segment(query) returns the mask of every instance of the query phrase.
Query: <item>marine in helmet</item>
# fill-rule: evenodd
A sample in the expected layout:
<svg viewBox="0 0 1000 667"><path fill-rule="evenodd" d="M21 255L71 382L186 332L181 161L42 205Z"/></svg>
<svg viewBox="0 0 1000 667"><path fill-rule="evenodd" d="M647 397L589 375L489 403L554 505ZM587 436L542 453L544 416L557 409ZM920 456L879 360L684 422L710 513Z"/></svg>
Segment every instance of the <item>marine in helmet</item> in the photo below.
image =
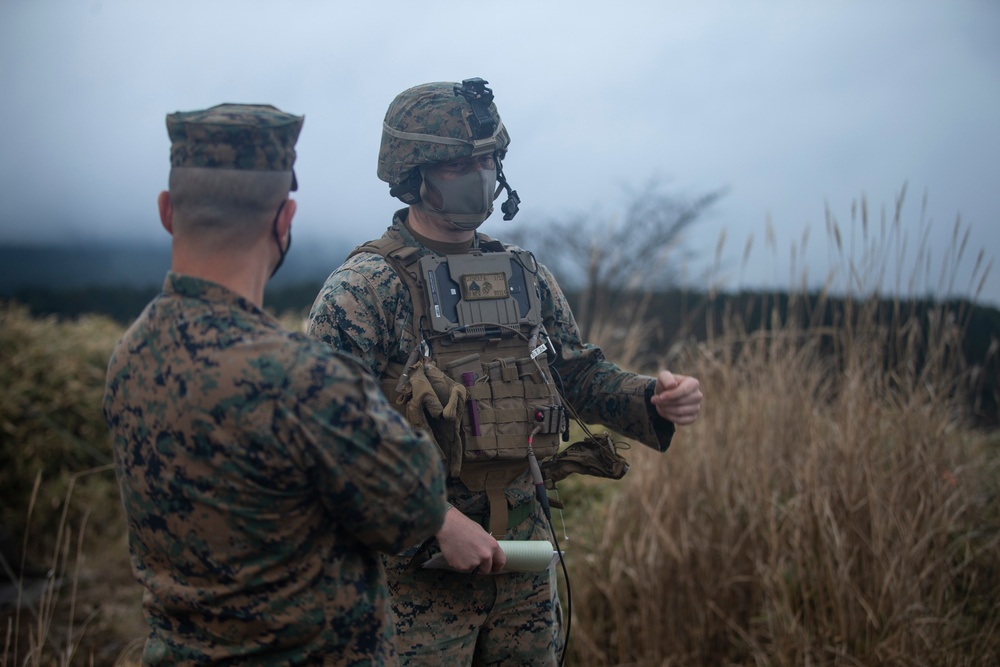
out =
<svg viewBox="0 0 1000 667"><path fill-rule="evenodd" d="M149 628L142 664L243 664L298 665L394 664L388 590L377 550L400 550L427 539L441 526L446 509L445 476L433 441L413 431L389 405L366 369L351 358L281 326L262 309L264 286L287 252L296 201L287 197L297 184L292 170L302 118L266 105L223 104L204 110L171 114L166 118L171 147L170 189L159 194L160 221L172 237L172 261L162 289L125 334L110 357L103 408L112 437L116 471L126 515L133 572L144 588L144 612Z"/></svg>
<svg viewBox="0 0 1000 667"><path fill-rule="evenodd" d="M486 81L477 78L464 81L461 86L445 83L434 83L416 87L397 97L386 114L378 163L378 178L390 184L390 194L411 205L417 218L430 225L444 221L457 232L468 232L477 228L493 212L493 202L504 188L510 196L503 206L505 220L512 219L518 210L518 196L510 188L503 174L502 161L511 139L498 114ZM460 233L456 237L470 236Z"/></svg>
<svg viewBox="0 0 1000 667"><path fill-rule="evenodd" d="M382 238L361 245L329 276L309 313L308 334L360 359L379 378L388 397L413 425L432 433L447 467L449 509L435 538L415 548L385 557L397 630L397 652L405 665L557 664L562 652L561 615L553 566L521 572L508 568L503 546L507 541L554 541L540 487L587 466L578 459L560 473L565 452L557 453L569 417L603 425L660 451L666 451L676 427L696 420L702 398L698 379L662 370L655 378L625 371L606 359L599 347L583 342L569 306L554 277L529 251L498 242L477 230L505 191L504 219L513 218L520 202L502 170L510 139L485 80L420 84L397 95L385 113L377 176L389 184L390 194L405 203ZM609 477L625 473L612 448L587 462L611 458ZM447 569L431 569L425 565L444 561ZM548 479L538 480L538 460Z"/></svg>

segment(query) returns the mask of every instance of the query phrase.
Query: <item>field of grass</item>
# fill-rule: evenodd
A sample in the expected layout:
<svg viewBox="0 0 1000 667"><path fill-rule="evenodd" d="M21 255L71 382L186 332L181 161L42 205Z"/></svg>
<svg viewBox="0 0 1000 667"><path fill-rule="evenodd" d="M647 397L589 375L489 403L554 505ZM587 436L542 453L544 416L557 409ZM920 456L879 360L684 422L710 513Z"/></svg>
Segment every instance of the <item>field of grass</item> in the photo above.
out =
<svg viewBox="0 0 1000 667"><path fill-rule="evenodd" d="M1000 456L1000 432L975 429L968 419L967 391L979 366L956 353L965 334L961 312L944 307L908 317L905 302L889 327L870 298L840 301L837 327L811 327L810 300L793 304L758 330L746 330L735 311L703 341L681 341L661 358L637 358L629 338L606 342L609 355L642 372L665 366L700 378L706 400L698 423L679 432L667 454L658 454L634 444L625 453L633 468L619 483L573 478L560 484L567 538L560 535L570 569L573 614L567 665L818 665L1000 665ZM22 604L0 608L0 665L135 665L144 633L139 588L129 573L124 528L100 406L106 360L123 327L96 316L69 321L36 318L15 304L0 304L0 516L17 549L4 551L4 565L15 568L22 559L33 569L22 590Z"/></svg>
<svg viewBox="0 0 1000 667"><path fill-rule="evenodd" d="M572 665L996 665L1000 659L1000 506L1000 434L963 427L962 376L946 351L957 331L928 322L910 324L930 341L935 356L919 366L906 356L888 366L885 351L897 334L861 317L857 325L830 332L808 331L788 322L767 332L729 332L686 351L671 364L701 378L706 400L698 423L680 432L665 456L635 445L627 453L633 468L612 494L600 488L599 502L589 503L594 484L565 485L562 496L574 511L568 516L573 600ZM840 354L820 351L832 344Z"/></svg>
<svg viewBox="0 0 1000 667"><path fill-rule="evenodd" d="M903 221L904 188L892 209L874 221L863 198L845 225L827 214L827 245L834 260L825 288L816 294L802 289L738 300L720 295L701 323L688 323L706 335L676 342L656 358L638 352L655 332L641 325L616 330L614 309L595 314L599 325L589 327L610 356L644 372L665 366L700 377L705 397L700 420L679 432L664 456L635 444L627 451L633 470L616 486L577 480L563 485L574 610L569 662L578 665L742 665L773 666L828 665L1000 665L1000 430L974 426L985 396L996 406L996 377L984 394L983 376L996 373L1000 330L969 331L969 303L956 301L918 305L899 294L954 293L959 276L971 265L970 293L980 289L992 265L982 252L966 263L968 231L956 220L951 248L916 246L913 270L904 270L908 234ZM979 359L962 353L963 344L972 336L991 341ZM805 268L791 283L807 285ZM804 254L807 235L792 253ZM750 312L758 326L746 326Z"/></svg>

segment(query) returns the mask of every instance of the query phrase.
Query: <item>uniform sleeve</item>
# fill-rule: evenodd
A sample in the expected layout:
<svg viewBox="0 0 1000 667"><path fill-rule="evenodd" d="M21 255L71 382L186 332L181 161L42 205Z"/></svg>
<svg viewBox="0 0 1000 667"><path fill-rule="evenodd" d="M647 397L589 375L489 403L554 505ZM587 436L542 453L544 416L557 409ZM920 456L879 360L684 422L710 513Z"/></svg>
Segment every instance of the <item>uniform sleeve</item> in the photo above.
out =
<svg viewBox="0 0 1000 667"><path fill-rule="evenodd" d="M666 451L675 429L673 424L659 416L650 402L655 386L655 378L626 371L607 360L599 347L582 342L579 330L566 298L552 275L544 266L540 266L538 277L541 291L544 323L556 352L557 358L553 366L561 377L566 397L585 422L603 425L659 451Z"/></svg>
<svg viewBox="0 0 1000 667"><path fill-rule="evenodd" d="M394 302L393 286L400 285L395 273L380 257L369 254L350 260L331 274L319 292L308 317L307 335L326 344L333 349L353 356L362 362L376 377L380 376L392 354L392 342L399 337L389 328L395 321L395 313L387 310Z"/></svg>
<svg viewBox="0 0 1000 667"><path fill-rule="evenodd" d="M302 463L312 472L323 503L337 519L338 524L362 543L377 550L396 553L426 540L441 527L446 509L445 474L436 445L423 433L415 432L389 404L366 369L353 359L331 354L332 364L318 364L312 373L312 382L300 391L292 407L292 420L301 439Z"/></svg>

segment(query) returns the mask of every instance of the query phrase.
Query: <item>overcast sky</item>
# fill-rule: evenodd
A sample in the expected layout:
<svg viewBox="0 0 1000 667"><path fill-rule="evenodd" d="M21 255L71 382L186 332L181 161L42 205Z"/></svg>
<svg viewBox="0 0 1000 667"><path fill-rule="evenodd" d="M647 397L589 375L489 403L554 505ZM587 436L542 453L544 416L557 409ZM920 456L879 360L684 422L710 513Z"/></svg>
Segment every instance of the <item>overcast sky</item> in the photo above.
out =
<svg viewBox="0 0 1000 667"><path fill-rule="evenodd" d="M155 195L166 186L169 166L164 114L227 102L268 103L307 117L299 143L296 242L363 241L381 234L398 204L374 174L382 119L392 97L413 84L481 76L489 81L513 141L504 171L524 202L516 222L536 222L589 211L610 219L624 207L627 192L657 178L665 192L687 197L725 187L729 192L689 234L686 244L703 258L687 270L692 277L707 270L722 232L726 286L789 286L804 269L815 284L839 263L825 228L827 206L850 246L852 204L865 195L874 224L908 182L902 220L911 259L926 226L932 269L922 284L941 292L939 276L958 215L970 235L955 289L966 294L977 252L996 260L1000 241L1000 3L993 0L906 0L855 2L681 2L664 0L603 2L356 2L213 0L0 0L0 242L166 238L155 213ZM1000 306L1000 270L995 265L984 287L983 301ZM504 224L497 213L483 228L502 239ZM748 266L740 268L744 246L753 237ZM808 233L805 253L793 250ZM774 231L774 243L767 242L768 219Z"/></svg>

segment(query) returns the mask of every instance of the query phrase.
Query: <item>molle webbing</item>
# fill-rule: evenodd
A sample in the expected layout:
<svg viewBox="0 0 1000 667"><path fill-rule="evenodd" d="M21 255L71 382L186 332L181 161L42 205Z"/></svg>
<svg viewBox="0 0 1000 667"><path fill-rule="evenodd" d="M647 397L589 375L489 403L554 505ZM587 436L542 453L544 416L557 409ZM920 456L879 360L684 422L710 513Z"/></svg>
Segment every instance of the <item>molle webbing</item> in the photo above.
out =
<svg viewBox="0 0 1000 667"><path fill-rule="evenodd" d="M493 336L454 340L447 334L437 334L428 338L430 356L410 355L409 368L390 362L383 372L381 387L392 404L406 416L406 397L400 394L407 382L401 380L403 373L424 371L439 384L442 375L423 365L436 366L448 380L465 386L469 405L459 416L462 443L455 444L452 436L454 427L431 418L427 422L446 459L451 477L463 476L465 465L476 462L525 462L529 440L534 432L533 448L539 460L558 452L559 434L565 423L565 415L544 354L530 355L526 330L519 335ZM421 250L405 243L397 230L391 228L382 238L358 247L352 253L370 252L380 254L394 270L410 294L413 311L413 333L419 342L430 332L422 330L427 303L420 265ZM501 244L480 234L479 248L489 254L507 251ZM472 423L472 404L478 409L478 426ZM448 390L439 386L437 392L443 403ZM512 263L512 270L524 270L522 265Z"/></svg>
<svg viewBox="0 0 1000 667"><path fill-rule="evenodd" d="M465 372L472 372L477 380L466 387L469 408L460 411L461 442L457 448L451 436L452 427L428 418L428 424L448 464L449 475L458 477L469 462L503 461L526 461L528 441L537 426L542 430L534 436L533 449L539 459L550 456L558 450L558 436L564 425L560 399L551 381L543 354L536 360L511 355L524 353L524 341L515 337L491 341L464 341L447 346L437 345L431 362L419 358L409 370L417 374L438 368L449 382L459 384ZM397 388L404 367L399 364L388 364L381 381L381 387L391 403L405 416L407 411L406 391L401 395ZM471 405L474 400L479 418L476 424L471 423ZM443 402L449 392L447 388L438 387L438 394Z"/></svg>
<svg viewBox="0 0 1000 667"><path fill-rule="evenodd" d="M460 379L466 370L473 372L477 380L467 387L469 402L475 401L478 413L478 435L467 419L463 429L465 461L490 459L509 460L523 460L527 454L527 444L535 427L540 425L537 414L548 415L560 402L555 387L542 373L547 373L547 367L527 357L515 357L510 355L524 352L524 342L519 339L503 339L490 349L488 358L475 351L457 358L458 349L454 353L446 347L438 356L438 363L443 365L446 375ZM537 456L553 455L558 447L557 434L544 429L535 439ZM459 345L468 353L471 345L463 343Z"/></svg>

